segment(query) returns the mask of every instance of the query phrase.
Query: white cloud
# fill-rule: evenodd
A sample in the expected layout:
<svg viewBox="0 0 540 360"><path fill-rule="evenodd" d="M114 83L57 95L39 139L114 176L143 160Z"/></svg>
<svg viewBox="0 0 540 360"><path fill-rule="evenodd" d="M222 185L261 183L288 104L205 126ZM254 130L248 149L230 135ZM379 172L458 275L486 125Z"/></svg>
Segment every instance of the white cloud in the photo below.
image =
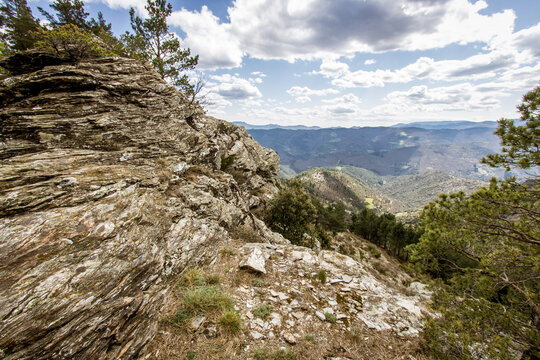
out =
<svg viewBox="0 0 540 360"><path fill-rule="evenodd" d="M497 38L506 36L512 32L515 15L511 10L491 15L484 15L479 12L488 5L482 0L471 3L466 0L442 0L438 1L394 0L362 1L349 0L335 1L317 0L305 1L298 5L298 0L237 0L229 10L231 30L240 41L244 50L252 56L263 59L283 59L291 61L298 59L309 59L350 55L359 52L381 52L395 50L422 50L442 47L453 43L464 44L476 42L488 43Z"/></svg>
<svg viewBox="0 0 540 360"><path fill-rule="evenodd" d="M364 61L364 65L371 65L376 63L376 60L374 59L368 59Z"/></svg>
<svg viewBox="0 0 540 360"><path fill-rule="evenodd" d="M331 94L335 94L339 93L339 91L331 88L318 90L314 90L307 87L304 87L294 86L287 90L288 94L295 97L304 96L325 96Z"/></svg>
<svg viewBox="0 0 540 360"><path fill-rule="evenodd" d="M208 84L208 92L219 95L226 100L243 100L262 97L262 95L257 87L250 81L239 77L235 75L226 74L219 76L216 75L209 78L213 81L217 81L217 83L212 82Z"/></svg>
<svg viewBox="0 0 540 360"><path fill-rule="evenodd" d="M90 0L87 2L100 2L104 4L113 9L129 9L132 7L137 10L140 15L144 17L148 16L148 13L145 8L147 1L145 0Z"/></svg>
<svg viewBox="0 0 540 360"><path fill-rule="evenodd" d="M187 35L182 45L190 48L193 54L199 54L199 68L208 70L220 68L232 68L240 66L242 63L243 52L238 38L234 36L230 30L231 24L221 24L218 17L214 16L207 6L203 6L200 12L191 12L184 9L180 11L175 11L168 20L170 25L181 27Z"/></svg>

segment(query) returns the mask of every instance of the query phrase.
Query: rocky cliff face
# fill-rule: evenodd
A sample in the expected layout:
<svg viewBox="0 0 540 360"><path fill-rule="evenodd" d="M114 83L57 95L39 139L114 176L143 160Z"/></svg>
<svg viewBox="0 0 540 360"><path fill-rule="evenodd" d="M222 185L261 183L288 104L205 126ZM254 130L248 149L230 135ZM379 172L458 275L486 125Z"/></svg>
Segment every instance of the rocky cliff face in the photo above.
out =
<svg viewBox="0 0 540 360"><path fill-rule="evenodd" d="M276 153L260 146L242 128L204 115L201 109L188 103L185 97L167 84L147 66L130 59L107 58L84 61L76 65L39 61L27 55L13 65L27 72L3 79L0 88L0 156L2 163L0 170L0 359L109 359L138 357L143 347L155 336L162 306L167 302L174 277L188 266L200 266L215 259L220 244L228 241L230 230L244 223L274 242L287 242L266 229L263 223L250 213L275 191L274 180L280 163Z"/></svg>
<svg viewBox="0 0 540 360"><path fill-rule="evenodd" d="M276 153L258 145L242 128L207 116L145 65L129 59L109 58L88 60L73 66L48 55L32 53L2 62L2 66L16 69L16 75L1 80L0 95L0 308L0 359L176 359L196 356L200 359L239 359L268 357L267 351L293 345L299 359L418 359L416 341L429 292L401 271L397 263L350 234L340 234L353 250L347 255L296 247L268 229L255 214L274 192L279 163ZM235 304L231 317L217 320L215 312L197 313L186 323L180 324L179 315L185 314L188 295L220 294L225 290ZM214 285L190 289L176 286L193 268L208 275L213 284L221 278L219 292ZM229 332L237 315L243 321L232 338ZM288 358L285 350L276 350L281 358Z"/></svg>

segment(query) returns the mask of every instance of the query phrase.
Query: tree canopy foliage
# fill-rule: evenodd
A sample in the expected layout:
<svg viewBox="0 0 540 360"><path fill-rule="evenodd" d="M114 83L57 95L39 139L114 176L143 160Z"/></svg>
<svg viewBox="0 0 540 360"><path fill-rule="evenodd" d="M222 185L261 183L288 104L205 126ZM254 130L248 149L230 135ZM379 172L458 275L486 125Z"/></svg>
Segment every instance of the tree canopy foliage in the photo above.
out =
<svg viewBox="0 0 540 360"><path fill-rule="evenodd" d="M306 245L307 238L303 234L311 234L313 229L312 226L316 216L316 209L311 200L309 195L298 181L292 181L289 185L281 189L279 193L273 198L268 207L265 218L271 229L281 234L295 244L300 245Z"/></svg>
<svg viewBox="0 0 540 360"><path fill-rule="evenodd" d="M31 10L28 5L26 0L4 0L3 5L0 6L0 27L4 29L0 34L4 49L2 53L7 55L11 52L22 51L32 48L36 40L35 32L40 28L39 22L34 18Z"/></svg>
<svg viewBox="0 0 540 360"><path fill-rule="evenodd" d="M522 184L514 178L503 180L492 179L489 186L480 189L467 198L463 192L447 195L441 195L440 199L428 205L421 214L421 221L425 231L419 243L410 247L411 259L424 270L444 280L435 297L435 307L443 315L430 321L426 330L426 338L430 347L442 359L472 359L484 356L493 359L511 359L515 350L524 352L524 359L534 359L540 357L540 180L538 174L538 146L540 142L539 122L540 88L538 87L525 95L519 108L523 125L516 126L513 121L501 119L496 133L501 139L503 146L502 154L492 154L485 158L484 162L496 167L533 169L537 175Z"/></svg>
<svg viewBox="0 0 540 360"><path fill-rule="evenodd" d="M169 31L166 20L172 13L172 6L165 0L147 0L146 9L150 17L143 19L136 15L133 7L130 11L131 25L134 33L126 33L121 37L122 41L115 37L111 30L111 24L104 19L103 14L99 12L97 18L90 18L82 0L54 0L49 6L54 11L50 12L42 8L38 8L43 17L47 20L47 26L43 26L34 18L26 0L5 0L0 7L0 26L3 30L0 34L0 56L35 48L52 51L74 61L89 57L110 56L126 56L150 62L159 74L186 93L189 99L193 102L203 83L191 84L185 71L194 69L198 62L198 56L191 56L190 49L181 48L179 38Z"/></svg>
<svg viewBox="0 0 540 360"><path fill-rule="evenodd" d="M165 0L147 0L147 4L145 7L149 14L149 18L143 19L135 15L135 9L131 8L130 12L131 24L133 33L126 32L122 37L123 40L132 57L150 62L162 77L170 81L189 95L194 91L194 87L190 82L184 71L194 69L198 62L198 55L192 57L189 48L181 48L179 38L174 34L170 32L166 21L172 12L172 6Z"/></svg>

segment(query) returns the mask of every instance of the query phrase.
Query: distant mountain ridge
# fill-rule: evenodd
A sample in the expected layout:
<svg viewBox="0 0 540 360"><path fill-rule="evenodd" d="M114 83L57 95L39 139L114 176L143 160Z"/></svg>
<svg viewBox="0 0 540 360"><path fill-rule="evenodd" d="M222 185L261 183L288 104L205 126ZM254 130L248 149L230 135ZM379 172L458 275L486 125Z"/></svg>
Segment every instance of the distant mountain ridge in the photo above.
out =
<svg viewBox="0 0 540 360"><path fill-rule="evenodd" d="M498 123L495 121L484 121L480 122L466 121L429 121L425 122L421 122L401 123L390 126L392 127L401 128L416 127L426 129L454 129L456 130L483 127L496 129Z"/></svg>
<svg viewBox="0 0 540 360"><path fill-rule="evenodd" d="M249 129L248 131L257 142L278 152L281 161L282 173L289 177L315 167L351 166L368 169L381 176L391 176L421 174L426 172L441 171L455 176L486 180L494 176L503 177L503 172L479 164L480 159L486 155L500 150L499 139L493 134L496 122L478 123L477 127L461 122L456 124L442 123L442 127L465 127L460 129L450 128L390 127L330 128L304 130L300 129L294 130L282 128L264 129Z"/></svg>
<svg viewBox="0 0 540 360"><path fill-rule="evenodd" d="M263 130L276 129L301 130L312 130L321 129L320 127L316 126L294 125L288 126L284 126L276 124L255 125L244 122L236 121L238 122L231 122L234 124L238 126L242 126L247 129L245 130L259 129Z"/></svg>

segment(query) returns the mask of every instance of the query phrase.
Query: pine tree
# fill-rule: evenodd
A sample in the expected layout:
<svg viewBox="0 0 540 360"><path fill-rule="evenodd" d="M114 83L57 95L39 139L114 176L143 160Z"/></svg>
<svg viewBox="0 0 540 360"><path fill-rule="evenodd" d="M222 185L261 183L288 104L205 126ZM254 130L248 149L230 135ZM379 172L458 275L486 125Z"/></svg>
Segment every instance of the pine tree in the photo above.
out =
<svg viewBox="0 0 540 360"><path fill-rule="evenodd" d="M150 62L162 77L170 81L186 93L191 97L194 90L194 86L190 84L188 76L182 73L186 70L194 69L198 62L198 55L192 57L189 48L183 49L177 36L169 31L166 19L172 14L172 6L165 0L147 0L146 8L150 17L144 20L135 15L135 11L132 7L130 11L131 23L133 33L126 32L122 37L125 45L130 52L130 56L146 61Z"/></svg>
<svg viewBox="0 0 540 360"><path fill-rule="evenodd" d="M514 179L500 180L492 179L491 184L466 197L463 192L442 196L424 209L421 218L425 231L419 243L410 247L411 259L428 272L445 280L435 297L435 306L442 316L430 321L426 329L426 339L436 355L446 359L470 359L475 358L512 359L512 350L523 351L527 355L522 358L538 358L540 354L540 178L537 172L533 178L521 183ZM502 153L490 155L483 160L492 166L501 166L507 169L515 167L538 170L540 86L524 96L523 103L518 108L521 112L524 124L516 127L512 121L501 119L496 133L501 139L504 147Z"/></svg>
<svg viewBox="0 0 540 360"><path fill-rule="evenodd" d="M0 35L5 48L4 53L12 51L22 51L32 48L36 40L35 33L40 27L39 23L33 16L31 10L28 6L26 0L5 0L2 6L0 6L0 26L5 29Z"/></svg>
<svg viewBox="0 0 540 360"><path fill-rule="evenodd" d="M52 4L48 5L56 11L56 17L40 7L37 8L50 23L54 27L70 24L74 25L83 30L89 30L87 19L89 13L85 11L83 1L79 0L55 0Z"/></svg>

